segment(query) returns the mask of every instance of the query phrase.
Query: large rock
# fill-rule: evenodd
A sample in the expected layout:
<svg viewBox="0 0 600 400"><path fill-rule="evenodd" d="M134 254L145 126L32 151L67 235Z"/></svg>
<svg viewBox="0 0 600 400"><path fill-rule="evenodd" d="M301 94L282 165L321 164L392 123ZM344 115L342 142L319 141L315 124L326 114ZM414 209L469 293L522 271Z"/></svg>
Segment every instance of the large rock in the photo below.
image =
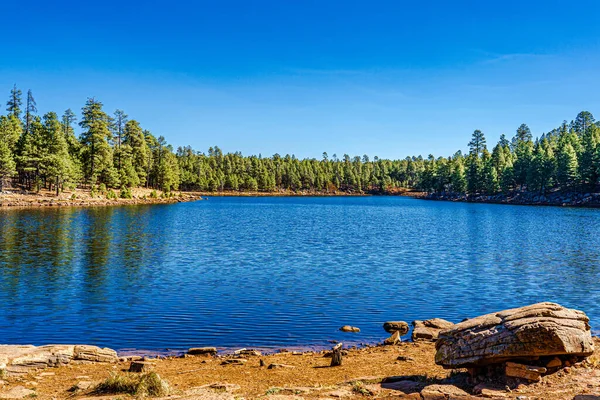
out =
<svg viewBox="0 0 600 400"><path fill-rule="evenodd" d="M115 363L119 361L116 351L108 348L100 348L95 346L83 345L79 345L74 347L74 353L73 360L96 362L104 362Z"/></svg>
<svg viewBox="0 0 600 400"><path fill-rule="evenodd" d="M440 332L445 329L448 329L454 325L453 323L439 318L435 318L423 321L417 320L412 323L414 328L412 334L412 341L436 341Z"/></svg>
<svg viewBox="0 0 600 400"><path fill-rule="evenodd" d="M470 319L455 325L451 328L440 332L436 346L437 352L435 358L436 363L446 368L478 367L513 360L535 360L543 356L559 356L566 355L586 357L592 354L594 350L588 318L583 312L565 308L557 304L545 302L519 308L493 313Z"/></svg>
<svg viewBox="0 0 600 400"><path fill-rule="evenodd" d="M74 361L83 362L118 362L117 354L114 350L92 346L58 345L37 346L27 345L0 345L0 370L5 373L14 375L23 374L33 370L66 365Z"/></svg>

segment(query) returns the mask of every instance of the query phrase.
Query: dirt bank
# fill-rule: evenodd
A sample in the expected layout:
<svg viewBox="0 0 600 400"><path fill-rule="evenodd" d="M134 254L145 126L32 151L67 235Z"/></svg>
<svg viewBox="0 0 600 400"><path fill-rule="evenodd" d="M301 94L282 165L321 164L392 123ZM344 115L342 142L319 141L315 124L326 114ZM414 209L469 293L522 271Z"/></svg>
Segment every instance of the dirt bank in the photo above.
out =
<svg viewBox="0 0 600 400"><path fill-rule="evenodd" d="M433 363L435 350L433 343L403 343L397 346L375 347L348 350L341 367L329 367L330 359L321 353L284 353L264 356L248 355L242 356L246 361L241 365L223 365L223 361L231 359L235 356L196 356L172 357L151 360L154 370L169 383L173 391L171 398L192 399L254 399L258 398L277 399L392 398L405 398L422 399L419 391L425 386L434 384L453 385L472 394L473 387L468 384L468 375L465 371L452 372L443 369ZM17 377L4 377L4 385L0 384L0 399L6 393L24 388L32 391L27 395L41 399L89 399L93 398L112 399L127 399L130 395L122 394L95 396L90 388L109 377L111 373L126 374L130 361L123 361L117 364L79 364L56 368L51 368ZM591 395L600 396L600 355L598 351L585 362L544 377L541 382L508 389L504 387L486 389L486 397L491 398L559 400L557 399L594 399ZM68 391L78 384L83 390ZM267 368L271 364L285 365L278 368ZM600 341L596 340L596 348L600 348ZM468 399L476 397L451 397Z"/></svg>
<svg viewBox="0 0 600 400"><path fill-rule="evenodd" d="M119 198L120 192L116 190L114 192L118 198L109 198L106 193L96 193L92 194L89 190L83 189L79 189L71 191L65 191L58 196L53 192L45 190L35 193L24 192L15 190L0 192L0 208L5 208L9 207L16 208L57 207L75 207L129 205L142 204L165 204L189 201L193 201L201 199L201 195L194 193L187 193L175 192L168 196L164 195L161 191L157 191L150 189L141 188L131 189L131 198Z"/></svg>

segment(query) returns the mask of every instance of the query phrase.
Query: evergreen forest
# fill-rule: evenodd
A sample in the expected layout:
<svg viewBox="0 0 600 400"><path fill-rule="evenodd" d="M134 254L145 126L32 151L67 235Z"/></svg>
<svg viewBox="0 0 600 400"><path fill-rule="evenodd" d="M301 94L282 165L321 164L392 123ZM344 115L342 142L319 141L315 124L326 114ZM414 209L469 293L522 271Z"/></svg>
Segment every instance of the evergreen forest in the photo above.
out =
<svg viewBox="0 0 600 400"><path fill-rule="evenodd" d="M552 190L595 191L599 183L600 171L600 125L589 111L582 111L570 122L565 121L554 129L535 138L526 124L519 125L512 137L501 136L499 142L488 147L484 133L478 129L472 133L467 155L459 151L449 157L417 156L394 160L385 159L323 153L320 159L298 159L294 155L244 156L240 152L224 154L218 147L212 147L205 153L187 146L175 148L162 136L156 136L120 110L108 114L100 101L89 97L78 115L69 108L60 115L55 112L38 115L36 102L30 89L25 95L15 84L9 95L5 115L0 115L0 190L7 185L33 191L43 188L59 192L77 187L126 189L136 187L148 187L170 192L175 190L216 192L220 191L301 192L389 193L399 189L412 189L436 193L493 194L502 192L523 191L545 193Z"/></svg>

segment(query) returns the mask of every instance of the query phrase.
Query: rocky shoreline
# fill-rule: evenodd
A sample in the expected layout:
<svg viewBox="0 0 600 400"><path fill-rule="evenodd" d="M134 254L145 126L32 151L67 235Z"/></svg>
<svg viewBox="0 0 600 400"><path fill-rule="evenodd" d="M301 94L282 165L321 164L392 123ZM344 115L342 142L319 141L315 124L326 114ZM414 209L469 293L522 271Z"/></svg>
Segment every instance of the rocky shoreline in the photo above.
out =
<svg viewBox="0 0 600 400"><path fill-rule="evenodd" d="M513 192L508 194L486 195L469 195L457 193L431 193L424 196L420 196L421 199L430 200L461 202L486 203L499 204L525 205L548 206L575 207L583 207L596 208L600 207L600 193L563 192L555 191L543 195L538 193L528 192Z"/></svg>
<svg viewBox="0 0 600 400"><path fill-rule="evenodd" d="M539 303L530 306L488 314L455 324L438 318L424 321L413 321L412 342L403 342L400 337L409 333L409 325L402 321L388 321L382 328L392 335L380 345L346 348L340 342L328 351L281 351L267 355L255 349L240 349L226 354L213 347L192 348L180 356L151 357L119 356L114 350L82 345L26 346L0 346L0 399L36 398L45 399L122 399L149 396L163 399L204 400L266 399L289 400L350 398L443 400L508 399L531 400L535 399L556 400L560 399L591 400L600 398L600 340L591 336L587 316L580 311L568 309L553 303ZM349 336L357 331L345 329Z"/></svg>

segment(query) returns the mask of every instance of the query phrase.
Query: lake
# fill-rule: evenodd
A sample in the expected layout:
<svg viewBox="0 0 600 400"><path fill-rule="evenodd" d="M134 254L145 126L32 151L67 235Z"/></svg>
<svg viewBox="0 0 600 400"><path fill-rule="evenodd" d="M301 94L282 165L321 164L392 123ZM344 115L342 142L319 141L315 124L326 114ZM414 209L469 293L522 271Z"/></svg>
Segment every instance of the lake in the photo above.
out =
<svg viewBox="0 0 600 400"><path fill-rule="evenodd" d="M283 347L328 346L331 339L360 344L380 341L387 336L381 326L385 320L411 320L438 317L457 322L467 317L542 301L552 301L587 312L594 332L600 331L600 210L436 202L397 197L294 197L226 198L213 197L205 201L167 205L83 208L0 209L0 344L86 343L122 350L175 351L197 346L278 348ZM338 332L339 327L346 324L361 327L359 334Z"/></svg>

